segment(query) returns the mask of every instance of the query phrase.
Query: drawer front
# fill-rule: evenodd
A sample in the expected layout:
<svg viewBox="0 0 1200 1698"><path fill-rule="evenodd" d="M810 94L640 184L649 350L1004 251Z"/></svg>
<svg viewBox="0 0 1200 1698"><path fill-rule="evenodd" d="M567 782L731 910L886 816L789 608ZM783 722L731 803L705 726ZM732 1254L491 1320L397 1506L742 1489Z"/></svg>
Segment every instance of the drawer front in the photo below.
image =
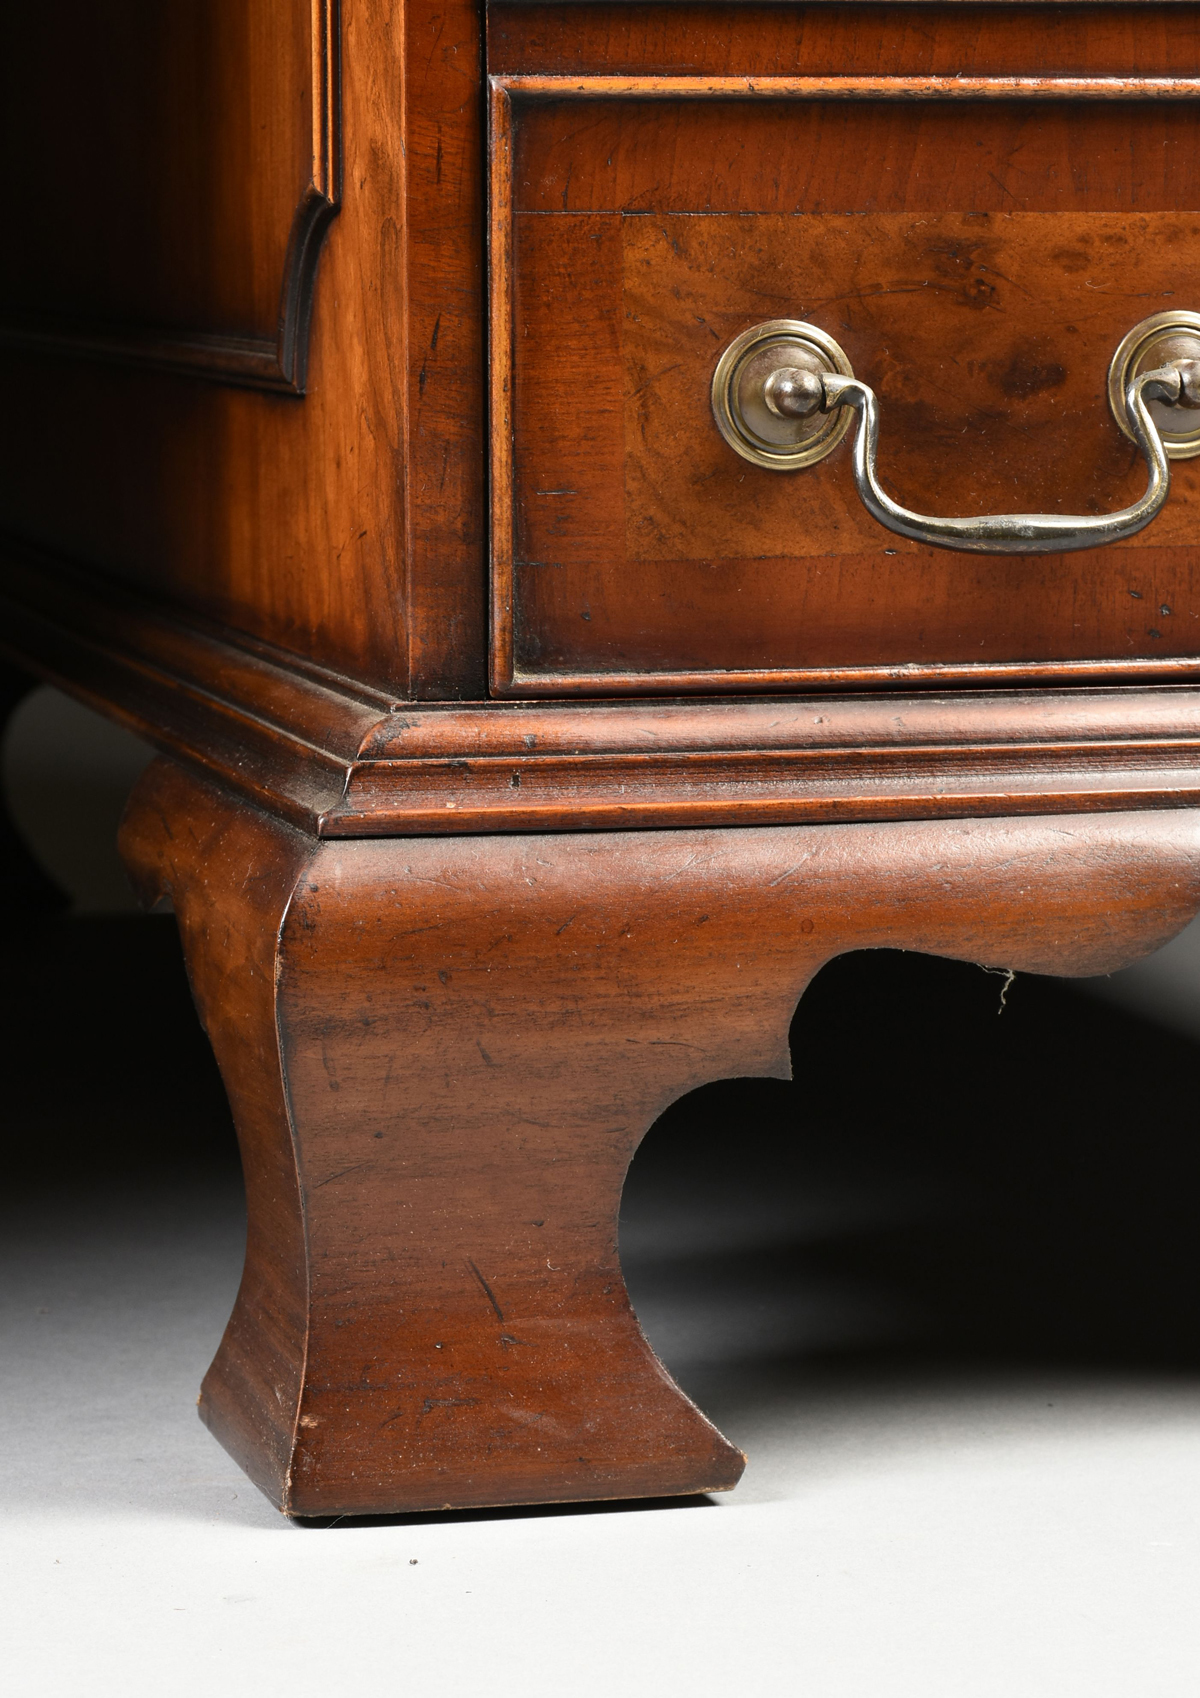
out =
<svg viewBox="0 0 1200 1698"><path fill-rule="evenodd" d="M1103 549L1013 556L934 548L889 533L864 511L851 472L852 433L819 465L780 472L741 459L717 431L710 400L715 365L732 339L761 320L803 319L832 336L881 402L879 475L894 499L935 515L1022 512L1098 514L1138 499L1147 468L1110 413L1105 378L1115 347L1138 320L1173 306L1200 312L1200 82L1070 78L546 76L492 79L492 212L494 689L503 694L679 692L932 681L1180 675L1200 648L1200 461L1174 461L1170 500L1146 531Z"/></svg>

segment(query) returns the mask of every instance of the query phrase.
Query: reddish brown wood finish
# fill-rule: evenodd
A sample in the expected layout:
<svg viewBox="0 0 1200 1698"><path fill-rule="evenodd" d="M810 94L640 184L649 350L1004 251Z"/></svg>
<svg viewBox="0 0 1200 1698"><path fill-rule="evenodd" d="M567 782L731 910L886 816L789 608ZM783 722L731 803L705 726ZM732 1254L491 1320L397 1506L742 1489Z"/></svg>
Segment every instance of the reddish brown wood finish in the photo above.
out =
<svg viewBox="0 0 1200 1698"><path fill-rule="evenodd" d="M8 245L0 283L0 339L68 357L83 354L293 392L304 389L309 310L320 242L339 197L338 0L288 0L272 5L180 0L169 9L141 0L100 7L58 0L52 5L19 9L6 33L3 104L6 152L13 164L8 215L26 239ZM80 169L82 149L103 171Z"/></svg>
<svg viewBox="0 0 1200 1698"><path fill-rule="evenodd" d="M177 622L128 594L12 555L0 571L0 647L239 793L314 835L340 836L845 821L1192 805L1200 798L1200 691L1184 687L1077 689L591 703L405 703L256 644L233 645L216 632Z"/></svg>
<svg viewBox="0 0 1200 1698"><path fill-rule="evenodd" d="M1018 487L1046 505L1119 501L1127 472L1090 384L1116 334L1196 270L1200 5L492 5L497 687L537 694L655 693L660 701L486 701L484 38L473 0L328 0L90 11L65 3L21 22L6 59L34 96L17 102L22 234L6 283L6 443L0 646L179 757L149 769L127 817L122 847L146 901L169 896L239 1126L250 1211L245 1279L201 1402L205 1418L266 1492L290 1514L341 1514L724 1489L743 1461L671 1382L638 1330L617 1261L616 1212L631 1151L663 1108L706 1079L786 1070L788 1021L811 973L841 950L888 945L1062 974L1112 970L1174 935L1200 905L1200 619L1189 530L1196 472L1184 469L1167 523L1134 549L1057 561L935 561L864 532L831 463L808 484L828 497L795 545L783 496L733 489L701 396L717 342L756 318L811 309L790 240L802 212L836 300L828 322L885 397L885 474L937 509L962 420L910 360L966 362L1004 417L971 398L964 510ZM59 109L39 96L52 70L93 116L91 154L63 148ZM928 322L855 281L878 249L881 289L915 282L935 299ZM314 238L336 199L338 48L343 191L317 275ZM270 145L244 169L258 109L270 111ZM301 321L317 276L305 396ZM1079 277L1102 281L1084 336ZM1137 277L1102 257L1126 238ZM191 54L205 75L163 83ZM110 175L75 170L98 150Z"/></svg>
<svg viewBox="0 0 1200 1698"><path fill-rule="evenodd" d="M3 368L6 418L21 421L5 442L0 525L181 607L403 695L452 697L485 693L485 562L483 488L482 188L479 15L472 0L409 0L398 10L380 0L352 0L340 24L342 207L329 229L316 279L305 397L228 386L299 382L300 366L270 374L287 325L277 323L287 263L315 255L296 235L310 207L321 23L331 20L330 70L337 60L336 9L318 0L162 7L129 0L115 12L76 5L28 15L4 62L34 98L14 101L10 156L24 162L20 242L11 245ZM329 196L334 178L317 99L315 193ZM77 127L44 91L84 85ZM83 237L70 210L84 196ZM48 303L65 321L46 325Z"/></svg>
<svg viewBox="0 0 1200 1698"><path fill-rule="evenodd" d="M1194 656L1200 608L1193 535L1200 471L1181 463L1164 521L1121 548L1037 559L965 558L899 540L868 519L854 493L845 448L807 472L782 474L747 465L719 438L708 409L716 357L737 332L766 317L805 317L834 334L884 403L883 475L895 494L924 512L1099 511L1135 500L1145 471L1110 417L1103 383L1112 349L1150 306L1183 302L1200 236L1194 175L1200 90L1197 78L522 76L495 79L493 98L493 442L494 688L510 695L767 688L880 682L900 667L949 680L983 683L998 664L1035 679L1039 662L1074 662L1078 676L1120 677L1129 660Z"/></svg>
<svg viewBox="0 0 1200 1698"><path fill-rule="evenodd" d="M1200 902L1200 816L1194 811L1047 819L746 830L315 843L161 762L141 782L123 832L123 852L146 899L169 895L177 911L196 995L230 1091L245 1161L251 1218L246 1270L234 1315L202 1393L202 1416L267 1494L294 1515L337 1514L692 1492L731 1487L743 1462L672 1383L642 1337L624 1291L615 1238L626 1165L647 1127L674 1100L701 1082L734 1074L787 1076L789 1020L816 967L844 949L890 945L1041 972L1092 973L1115 969L1179 931Z"/></svg>
<svg viewBox="0 0 1200 1698"><path fill-rule="evenodd" d="M331 0L269 5L87 8L64 1L15 20L5 59L13 77L11 158L22 161L6 294L7 329L25 348L5 354L6 417L18 422L4 453L3 524L17 533L211 620L388 692L423 700L485 692L484 359L480 15L470 0L408 0L398 11L377 0L347 0L339 23ZM1200 74L1196 6L1185 4L1019 6L847 4L837 5L492 5L489 54L496 74L647 77L1085 77L1183 79ZM343 193L317 275L307 398L230 390L228 382L299 383L303 338L288 355L284 277L316 249L296 237L335 195L333 113L340 39ZM684 688L680 654L620 657L623 689ZM760 690L795 685L786 668L746 669L717 683ZM562 645L579 610L550 598L546 616ZM562 689L611 689L608 654L595 681L577 669ZM1157 642L1139 627L1105 658L1122 660ZM51 305L64 322L30 340L30 317ZM144 369L147 360L207 372L213 383ZM1143 555L1154 594L1175 567ZM841 683L862 683L862 671L839 657ZM667 610L672 627L695 617L682 603ZM1089 160L1092 191L1112 179ZM870 627L849 609L841 631ZM1021 613L1041 595L1013 590Z"/></svg>
<svg viewBox="0 0 1200 1698"><path fill-rule="evenodd" d="M676 1L512 4L491 0L488 21L488 67L493 74L673 74L783 76L803 74L967 76L979 74L1188 76L1200 73L1200 13L1192 4L1106 3L1043 5L1021 0L991 5L965 0L901 0L891 5L851 0L815 5L757 4L749 0L687 8Z"/></svg>

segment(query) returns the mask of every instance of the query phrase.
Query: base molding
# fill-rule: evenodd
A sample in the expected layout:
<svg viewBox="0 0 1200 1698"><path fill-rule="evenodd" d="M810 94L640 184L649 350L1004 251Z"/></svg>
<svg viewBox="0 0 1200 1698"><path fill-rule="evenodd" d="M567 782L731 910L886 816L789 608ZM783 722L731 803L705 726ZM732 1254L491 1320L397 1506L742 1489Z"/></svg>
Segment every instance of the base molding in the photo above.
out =
<svg viewBox="0 0 1200 1698"><path fill-rule="evenodd" d="M1190 682L1141 683L1136 665L1123 685L904 693L903 688L871 694L572 701L412 702L156 604L123 587L14 546L0 555L0 647L13 659L119 720L162 750L315 837L352 837L846 822L1187 806L1200 801L1200 686ZM1175 664L1178 677L1195 679L1200 661Z"/></svg>

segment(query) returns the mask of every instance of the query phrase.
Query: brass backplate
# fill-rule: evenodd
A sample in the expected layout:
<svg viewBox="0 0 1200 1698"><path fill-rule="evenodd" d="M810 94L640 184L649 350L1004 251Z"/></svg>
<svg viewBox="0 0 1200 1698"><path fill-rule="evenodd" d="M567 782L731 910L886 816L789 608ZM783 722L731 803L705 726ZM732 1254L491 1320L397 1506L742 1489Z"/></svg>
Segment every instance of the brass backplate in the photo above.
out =
<svg viewBox="0 0 1200 1698"><path fill-rule="evenodd" d="M1119 344L1108 371L1108 391L1110 406L1118 426L1128 439L1135 440L1125 408L1125 387L1132 376L1178 360L1200 360L1200 314L1178 308L1154 314L1132 328ZM1148 406L1170 459L1185 459L1200 455L1200 409L1183 406L1172 406L1153 400Z"/></svg>
<svg viewBox="0 0 1200 1698"><path fill-rule="evenodd" d="M724 349L712 378L712 406L717 425L726 441L747 461L776 470L793 470L812 465L830 453L846 433L852 420L852 410L844 407L803 418L781 417L767 405L763 387L773 372L788 367L853 376L851 364L836 340L808 322L787 319L762 322L740 334Z"/></svg>

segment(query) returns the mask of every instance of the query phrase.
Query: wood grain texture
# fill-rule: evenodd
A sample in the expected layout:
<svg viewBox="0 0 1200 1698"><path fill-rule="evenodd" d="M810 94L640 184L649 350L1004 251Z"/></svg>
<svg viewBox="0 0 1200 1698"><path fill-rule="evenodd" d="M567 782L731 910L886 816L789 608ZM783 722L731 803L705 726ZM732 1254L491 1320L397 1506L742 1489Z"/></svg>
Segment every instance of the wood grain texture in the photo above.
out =
<svg viewBox="0 0 1200 1698"><path fill-rule="evenodd" d="M339 30L336 0L295 0L283 7L180 4L168 10L136 0L103 9L62 1L20 12L5 44L7 153L17 166L10 211L28 239L11 247L0 280L0 341L39 352L126 362L293 393L304 389L310 311L319 250L339 196ZM56 112L71 111L73 122L47 130L41 115L47 91L38 73L54 62ZM79 167L79 145L106 164L103 187Z"/></svg>
<svg viewBox="0 0 1200 1698"><path fill-rule="evenodd" d="M355 0L341 18L342 207L325 244L314 296L306 397L259 392L85 359L46 358L29 344L4 350L5 411L22 425L5 448L0 521L6 529L219 623L399 694L454 696L483 694L484 649L482 214L479 16L472 0L410 0L399 10L380 0ZM59 105L34 99L20 142L26 192L21 303L74 313L105 284L105 310L135 324L152 316L180 326L207 324L225 337L276 338L280 274L256 258L260 247L282 265L291 217L312 166L310 133L288 184L287 221L270 212L274 157L247 113L298 142L310 78L308 4L285 8L157 8L141 51L120 49L129 10L97 12L78 33L30 23L5 63L35 91L52 77L88 83L77 125L62 125ZM115 164L97 208L94 178L74 170L89 133L124 135L125 112L147 112L143 80L160 52L188 64L189 28L208 43L207 126L168 145L196 100L145 117L162 139L153 184ZM92 199L80 233L59 183L62 166ZM278 63L262 85L252 84L246 40L262 45L270 69L273 27ZM120 38L103 61L113 74L94 79L88 43L108 29ZM159 198L179 220L192 249L155 226ZM203 184L228 184L201 216L189 209ZM35 256L44 246L53 277L47 282ZM284 19L296 22L297 42L283 41ZM96 280L111 250L114 276Z"/></svg>
<svg viewBox="0 0 1200 1698"><path fill-rule="evenodd" d="M231 642L219 631L179 621L117 586L98 584L46 561L11 555L0 564L0 647L158 746L303 830L327 837L867 820L1192 805L1200 795L1200 691L1182 684L1139 688L804 695L666 701L416 704L388 696L261 644ZM1161 663L1143 663L1143 676L1170 675ZM1046 670L1069 681L1070 666Z"/></svg>
<svg viewBox="0 0 1200 1698"><path fill-rule="evenodd" d="M1168 940L1200 906L1200 611L1186 467L1167 524L1135 548L1063 561L955 562L872 538L824 470L815 511L795 529L781 485L740 487L694 438L718 341L761 317L812 311L884 393L886 467L904 495L1108 505L1133 463L1102 431L1105 341L1186 288L1200 247L1200 9L1198 5L491 5L492 294L484 290L485 23L475 0L345 0L341 23L343 202L320 265L305 396L281 283L334 199L332 2L89 11L63 1L14 27L5 62L16 78L22 240L8 272L13 309L101 310L123 344L43 338L7 348L0 648L157 743L122 830L122 848L144 901L170 900L238 1124L251 1214L243 1286L202 1395L203 1417L273 1501L295 1516L373 1513L727 1489L744 1461L673 1384L641 1334L620 1277L616 1214L629 1157L652 1120L695 1085L739 1073L785 1074L791 1013L814 971L840 951L886 945L1044 973L1109 972ZM487 701L485 439L491 393L496 687L531 699ZM123 363L136 325L170 341ZM78 170L80 133L102 168Z"/></svg>
<svg viewBox="0 0 1200 1698"><path fill-rule="evenodd" d="M155 765L122 829L121 846L131 879L146 907L173 898L196 1008L212 1042L239 1133L248 1215L245 1261L235 1309L206 1386L226 1412L221 1441L258 1486L277 1502L286 1498L295 1440L295 1410L303 1385L311 1274L296 1152L289 1134L287 1083L274 1026L279 933L286 903L310 857L311 843L279 822L244 807L235 834L227 829L228 809L195 792L207 805L180 806ZM268 1127L274 1135L260 1137L254 1129Z"/></svg>
<svg viewBox="0 0 1200 1698"><path fill-rule="evenodd" d="M530 100L601 99L629 98L638 100L715 98L742 99L758 104L776 100L896 100L969 101L1003 99L1056 99L1186 101L1196 98L1197 79L1184 77L1031 75L1025 76L917 76L888 74L880 76L682 76L673 71L667 75L512 75L499 79L510 95Z"/></svg>
<svg viewBox="0 0 1200 1698"><path fill-rule="evenodd" d="M686 78L522 75L496 80L495 103L510 112L512 189L496 191L497 255L493 289L509 315L497 333L513 351L511 424L492 488L512 487L494 516L494 689L510 695L724 689L867 683L899 665L981 683L997 662L1032 680L1041 662L1075 660L1096 676L1120 677L1128 658L1195 656L1200 606L1193 540L1198 471L1178 463L1169 514L1131 545L1075 558L962 558L897 540L869 520L856 499L844 449L809 471L782 475L742 463L717 436L708 403L713 364L732 336L764 317L808 317L839 340L883 403L882 475L895 496L924 512L1105 511L1135 498L1145 471L1109 416L1103 381L1113 348L1137 319L1186 295L1190 247L1200 245L1195 170L1200 81L1185 79ZM585 370L588 406L570 405Z"/></svg>
<svg viewBox="0 0 1200 1698"><path fill-rule="evenodd" d="M493 74L640 75L650 72L702 75L970 75L977 74L1169 76L1200 73L1200 16L1192 4L1116 3L979 5L970 0L900 0L888 6L862 0L810 5L755 4L750 0L708 5L692 15L702 27L683 28L678 3L513 4L492 0L488 17L489 64Z"/></svg>
<svg viewBox="0 0 1200 1698"><path fill-rule="evenodd" d="M879 460L889 487L920 511L1099 511L1136 500L1146 481L1145 464L1112 420L1105 385L1109 356L1148 301L1171 303L1200 258L1200 213L940 212L914 214L742 214L733 245L727 219L674 216L620 221L624 337L625 551L632 562L696 559L745 565L772 556L798 563L869 555L875 598L895 609L886 628L839 628L828 641L848 663L909 658L887 647L906 642L915 619L956 634L989 658L1035 653L1048 621L1042 596L1019 593L1020 579L1006 581L1005 614L989 613L970 625L961 612L933 613L932 595L949 592L960 609L972 566L961 558L936 587L913 558L929 551L881 533L862 507L843 461L824 461L804 478L747 475L716 433L695 432L682 454L680 424L711 384L712 355L746 319L777 304L813 321L836 319L840 343L881 399L884 437ZM1170 502L1153 526L1120 549L1187 549L1198 531L1200 480L1182 463L1174 469ZM1098 596L1091 624L1078 594L1072 628L1056 655L1093 653L1110 638L1108 603ZM1171 617L1127 597L1122 650ZM1161 640L1195 653L1200 631L1174 628ZM1098 553L1080 575L1090 582L1107 562ZM772 638L761 628L750 641L760 654ZM820 619L819 607L806 605L801 626Z"/></svg>
<svg viewBox="0 0 1200 1698"><path fill-rule="evenodd" d="M736 1074L788 1076L788 1029L798 996L819 965L845 949L888 945L1039 972L1095 973L1120 967L1178 932L1200 904L1200 817L1195 810L1056 819L401 841L309 842L162 762L144 777L124 827L123 848L146 896L169 893L180 916L191 976L231 1094L248 1174L252 1224L243 1292L201 1398L205 1421L277 1503L294 1515L367 1513L703 1491L732 1486L743 1462L671 1382L641 1334L625 1293L616 1249L617 1210L627 1164L646 1128L670 1103L702 1082Z"/></svg>
<svg viewBox="0 0 1200 1698"><path fill-rule="evenodd" d="M5 357L6 416L20 422L5 453L0 513L9 532L110 574L187 612L388 693L417 700L482 696L486 690L486 576L481 15L472 0L353 1L342 20L343 207L329 234L316 290L307 399L206 386L186 377L10 349ZM89 300L128 326L158 316L154 337L207 323L237 359L275 359L281 264L306 183L330 200L334 78L311 68L333 2L298 0L281 13L193 4L153 11L137 0L98 13L63 0L46 13L23 13L9 39L21 239L10 258L11 306L72 317ZM943 90L957 124L986 79L1063 77L1104 105L1119 86L1152 95L1137 123L1171 134L1192 109L1184 95L1200 73L1195 6L880 6L493 5L489 51L494 72L527 79L625 78L645 87L673 77L737 83L744 139L726 162L680 128L671 161L677 187L706 160L740 194L759 193L782 107L763 79L819 78L876 89ZM604 653L578 655L581 597L536 580L526 585L525 688L592 694L713 688L708 656L636 650L618 631ZM839 136L855 102L829 101L820 164L846 192L863 182L855 148ZM1090 145L1075 153L1063 205L1077 192L1102 212L1106 186L1124 183L1113 151L1093 155ZM795 687L795 668L743 653L718 687L756 691ZM567 144L540 101L553 168L528 179L561 212ZM626 146L619 168L635 196L662 175L653 147L637 163ZM862 685L863 669L805 666L809 681ZM602 186L576 147L567 210L586 185ZM1128 176L1148 206L1161 184L1144 158ZM498 676L509 679L506 617L497 621ZM176 339L179 361L211 358L203 333L195 348ZM1097 658L1109 675L1139 644ZM1149 210L1197 204L1183 189ZM861 626L835 610L828 635ZM708 614L735 634L718 595ZM664 617L646 574L651 624ZM1177 566L1155 566L1155 595Z"/></svg>

